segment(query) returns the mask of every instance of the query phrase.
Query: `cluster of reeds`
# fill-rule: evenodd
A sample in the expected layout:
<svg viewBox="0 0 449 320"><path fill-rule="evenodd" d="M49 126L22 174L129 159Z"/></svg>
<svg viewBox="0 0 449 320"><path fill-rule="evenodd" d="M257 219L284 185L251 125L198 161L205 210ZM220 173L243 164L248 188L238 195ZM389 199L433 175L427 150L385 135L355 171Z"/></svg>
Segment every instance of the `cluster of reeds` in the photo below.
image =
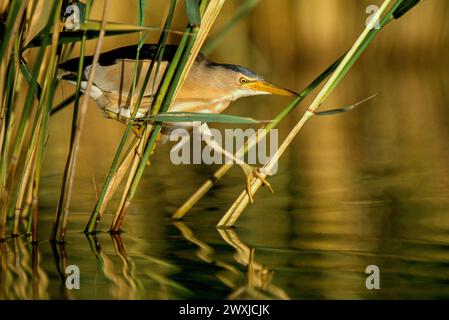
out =
<svg viewBox="0 0 449 320"><path fill-rule="evenodd" d="M34 20L43 1L35 0L4 1L1 8L3 33L0 46L1 138L1 210L0 240L10 235L18 235L24 232L32 237L33 242L37 240L37 226L39 207L39 192L42 162L48 133L48 125L52 114L68 103L74 102L74 107L70 147L51 239L63 240L67 225L80 140L84 125L87 106L87 95L82 96L80 86L83 63L81 58L76 93L60 105L53 107L53 97L58 81L58 66L72 52L74 43L80 42L80 56L84 57L86 40L97 39L94 62L99 60L104 36L133 32L140 32L139 50L149 32L156 29L144 26L144 13L148 1L139 0L138 24L134 26L107 23L107 17L110 0L104 1L102 21L88 21L92 0L84 5L86 19L78 31L65 30L62 14L69 1L53 1L46 26L28 43ZM219 12L225 0L198 1L184 1L189 23L181 38L176 55L165 73L152 108L152 116L167 111ZM127 172L129 176L114 228L117 230L132 199L161 127L160 122L149 122L141 127L142 134L128 146L127 153L123 154L132 128L135 124L132 119L127 126L87 229L92 232L116 186ZM158 46L157 57L145 78L145 83L162 58L167 38L178 1L172 0ZM136 101L131 101L135 115L143 95L143 89ZM95 66L90 74L86 92L91 89ZM139 72L136 67L134 78L133 90L135 90ZM141 158L136 158L135 148L140 150ZM26 219L25 228L21 228L22 217ZM26 99L22 101L22 92L26 92ZM139 60L139 51L135 59Z"/></svg>
<svg viewBox="0 0 449 320"><path fill-rule="evenodd" d="M316 111L321 106L347 74L379 32L392 21L397 20L423 0L385 0L383 4L366 25L362 33L349 51L344 54L319 76L308 86L300 92L299 96L277 115L272 122L265 126L265 134L274 128L312 92L316 88L329 76L330 77L301 118L290 132L272 158L262 167L269 172L275 166L294 138L304 126L307 121L316 115L330 115L351 110L360 103L339 109L324 111ZM177 219L181 219L231 168L234 164L224 164L214 173L212 177L206 180L173 215L172 218ZM250 202L250 198L246 189L244 189L219 222L217 227L232 227ZM264 137L259 135L251 137L245 147L238 151L239 154L245 153ZM263 184L261 180L256 177L252 180L251 190L254 195Z"/></svg>
<svg viewBox="0 0 449 320"><path fill-rule="evenodd" d="M121 183L125 185L110 230L117 233L120 229L124 218L133 200L138 186L149 159L158 141L158 137L164 121L217 121L215 115L170 113L169 109L190 69L225 1L221 0L184 0L185 8L189 21L179 40L177 52L163 76L146 122L138 123L133 120L144 95L144 90L153 71L157 72L166 46L178 0L170 0L168 13L162 30L145 26L144 13L149 1L138 0L138 25L129 25L108 23L108 10L111 5L110 0L105 0L101 21L89 20L92 4L91 0L82 5L85 17L77 31L66 30L63 13L69 1L55 0L45 9L50 11L45 26L36 35L32 32L35 27L35 18L42 9L42 0L5 0L0 6L0 26L1 30L0 59L0 239L25 233L31 237L32 241L37 241L37 224L39 217L39 195L42 163L45 150L51 116L67 104L74 103L70 148L66 164L51 239L63 241L67 228L81 136L83 132L87 107L88 97L80 92L81 74L84 61L80 59L76 93L55 107L52 100L58 84L58 65L73 53L75 43L80 43L78 55L84 58L86 42L90 40L96 41L94 64L98 60L104 38L112 35L136 32L140 34L136 58L139 62L139 50L145 42L149 32L160 31L156 56L144 78L141 92L136 92L141 70L137 63L130 97L138 97L131 100L132 116L126 127L85 231L91 233L95 232L102 216ZM328 80L304 115L285 140L273 159L264 166L268 170L282 155L304 124L314 115L324 115L347 111L353 107L327 111L317 111L379 32L390 22L399 18L416 5L421 0L386 0L352 48L320 75L265 127L267 132L274 128L294 110L302 100L330 76ZM179 219L231 168L232 164L225 164L172 216ZM259 0L249 0L244 2L233 18L205 46L206 51L213 50L229 29L257 4ZM248 204L248 195L243 192L220 222L220 226L232 226ZM255 123L252 119L224 116L219 121L237 123ZM254 136L238 154L242 154L258 141ZM257 192L262 182L256 178L252 182L252 192ZM94 66L90 72L86 91L90 90L95 70ZM138 130L139 134L132 138L132 130ZM377 19L380 23L376 29Z"/></svg>

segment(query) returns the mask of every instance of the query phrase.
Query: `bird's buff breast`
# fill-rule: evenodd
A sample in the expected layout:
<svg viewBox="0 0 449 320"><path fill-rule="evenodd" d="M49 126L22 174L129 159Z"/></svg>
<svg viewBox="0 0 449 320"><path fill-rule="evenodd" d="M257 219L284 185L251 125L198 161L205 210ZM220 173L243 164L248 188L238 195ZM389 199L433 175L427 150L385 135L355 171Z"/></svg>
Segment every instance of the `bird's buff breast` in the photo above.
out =
<svg viewBox="0 0 449 320"><path fill-rule="evenodd" d="M213 101L197 100L178 98L172 104L170 108L170 112L187 112L210 113L221 113L228 107L231 101L229 100L221 100ZM129 106L130 101L124 101L117 95L110 93L104 93L95 100L97 104L105 113L107 117L112 118L111 113L117 116L129 119L133 110ZM144 97L142 101L136 116L137 119L144 117L148 114L148 110L153 102L153 97ZM135 96L134 101L137 101L137 96Z"/></svg>

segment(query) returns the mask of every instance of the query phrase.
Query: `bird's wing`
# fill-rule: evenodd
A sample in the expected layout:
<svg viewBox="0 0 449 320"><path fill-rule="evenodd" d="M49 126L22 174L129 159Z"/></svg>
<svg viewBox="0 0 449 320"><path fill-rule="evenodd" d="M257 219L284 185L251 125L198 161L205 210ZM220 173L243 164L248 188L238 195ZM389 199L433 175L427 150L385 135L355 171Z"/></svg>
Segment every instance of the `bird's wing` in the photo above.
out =
<svg viewBox="0 0 449 320"><path fill-rule="evenodd" d="M99 64L103 66L114 65L117 60L127 59L128 60L135 60L137 53L137 45L132 45L130 46L122 47L105 52L100 54L99 60ZM157 44L144 44L141 49L139 55L141 60L153 60L157 52ZM80 58L74 58L60 64L59 68L65 71L68 71L76 73L78 69ZM176 51L177 47L176 45L167 45L164 50L163 55L161 61L171 61ZM93 61L93 56L84 56L84 66L86 67L91 65Z"/></svg>
<svg viewBox="0 0 449 320"><path fill-rule="evenodd" d="M96 102L99 107L105 111L109 111L113 113L118 114L126 118L130 118L131 114L134 109L129 107L131 102L130 100L123 100L123 97L115 94L106 92L99 97ZM148 110L152 105L153 97L144 97L141 102L140 106L136 115L137 118L141 118L147 114ZM136 102L136 99L133 101Z"/></svg>
<svg viewBox="0 0 449 320"><path fill-rule="evenodd" d="M128 95L130 91L136 63L137 45L133 45L119 48L100 54L99 60L94 79L94 85L104 91L119 94L124 94ZM147 96L154 94L167 66L172 59L177 49L177 45L167 45L164 50L160 65L154 64L153 71L150 80L145 92ZM139 59L143 64L139 80L140 86L137 87L139 93L142 87L142 83L152 61L156 55L158 46L155 44L144 44L140 50ZM80 58L74 58L59 65L59 69L73 74L77 74ZM83 79L87 81L93 60L93 56L85 56L84 61L84 66Z"/></svg>
<svg viewBox="0 0 449 320"><path fill-rule="evenodd" d="M132 91L133 79L136 66L136 60L120 59L122 60L116 60L114 64L108 65L97 64L96 70L93 81L95 85L103 91L123 96L122 100L126 100ZM144 92L144 96L151 96L155 94L162 78L168 65L168 61L164 61L159 64L154 65L150 78ZM141 92L144 80L151 64L151 60L143 60L141 63L141 69L134 94L137 95ZM92 66L85 67L84 75L88 77Z"/></svg>

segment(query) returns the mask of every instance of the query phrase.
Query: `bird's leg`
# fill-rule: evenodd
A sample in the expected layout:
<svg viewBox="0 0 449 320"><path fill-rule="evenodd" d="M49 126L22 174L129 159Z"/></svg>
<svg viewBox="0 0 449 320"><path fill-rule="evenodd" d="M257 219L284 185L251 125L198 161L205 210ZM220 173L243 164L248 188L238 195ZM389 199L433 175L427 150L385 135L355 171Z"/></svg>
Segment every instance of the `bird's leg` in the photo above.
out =
<svg viewBox="0 0 449 320"><path fill-rule="evenodd" d="M133 132L139 140L142 139L143 133L143 126L137 125L133 125L132 128ZM140 152L139 151L138 147L136 146L135 150L135 154L139 157L140 160L142 160L142 156ZM148 159L147 164L149 167L151 164L151 163Z"/></svg>
<svg viewBox="0 0 449 320"><path fill-rule="evenodd" d="M138 149L138 148L135 149L135 154L140 158L138 159L142 160L142 155ZM149 159L146 164L147 166L151 166L151 162Z"/></svg>
<svg viewBox="0 0 449 320"><path fill-rule="evenodd" d="M115 120L120 121L119 115L115 112L112 112L114 111L108 109L104 109L104 112L107 118Z"/></svg>
<svg viewBox="0 0 449 320"><path fill-rule="evenodd" d="M209 128L205 122L199 128L202 135L206 139L203 139L209 147L225 156L226 158L231 159L242 169L245 175L246 179L246 190L250 201L254 204L254 200L251 188L251 185L253 178L257 178L261 180L264 185L273 193L274 191L270 184L265 177L270 174L267 172L262 172L260 168L254 167L246 163L237 157L233 154L224 149L214 140L209 138L213 136Z"/></svg>
<svg viewBox="0 0 449 320"><path fill-rule="evenodd" d="M254 203L254 199L251 187L252 182L253 178L257 178L261 180L264 185L268 188L271 193L275 193L270 183L269 183L265 177L269 175L263 172L262 172L261 168L257 168L249 165L248 164L243 162L242 164L238 164L243 171L246 177L246 189L249 199L251 203Z"/></svg>
<svg viewBox="0 0 449 320"><path fill-rule="evenodd" d="M136 137L140 139L142 138L143 132L144 127L140 125L133 125L132 128L133 132L136 136Z"/></svg>

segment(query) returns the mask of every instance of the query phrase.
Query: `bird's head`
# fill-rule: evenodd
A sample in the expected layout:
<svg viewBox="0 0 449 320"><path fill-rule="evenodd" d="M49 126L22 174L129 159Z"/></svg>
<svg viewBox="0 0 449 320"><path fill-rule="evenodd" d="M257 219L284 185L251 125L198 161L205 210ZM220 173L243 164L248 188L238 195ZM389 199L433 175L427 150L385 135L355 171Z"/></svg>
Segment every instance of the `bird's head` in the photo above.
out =
<svg viewBox="0 0 449 320"><path fill-rule="evenodd" d="M244 67L230 64L219 64L208 60L204 63L198 64L196 70L193 72L196 83L203 83L205 87L214 87L215 90L219 90L221 96L231 96L235 99L250 96L270 94L285 96L297 96L298 94L290 90L281 87L272 83L265 81L263 77ZM208 88L208 90L213 90L212 88Z"/></svg>
<svg viewBox="0 0 449 320"><path fill-rule="evenodd" d="M237 93L243 96L247 96L267 94L273 94L281 96L295 96L298 94L294 92L267 81L265 81L263 77L246 68L238 66L232 65L225 65L224 69L229 69L229 77Z"/></svg>

